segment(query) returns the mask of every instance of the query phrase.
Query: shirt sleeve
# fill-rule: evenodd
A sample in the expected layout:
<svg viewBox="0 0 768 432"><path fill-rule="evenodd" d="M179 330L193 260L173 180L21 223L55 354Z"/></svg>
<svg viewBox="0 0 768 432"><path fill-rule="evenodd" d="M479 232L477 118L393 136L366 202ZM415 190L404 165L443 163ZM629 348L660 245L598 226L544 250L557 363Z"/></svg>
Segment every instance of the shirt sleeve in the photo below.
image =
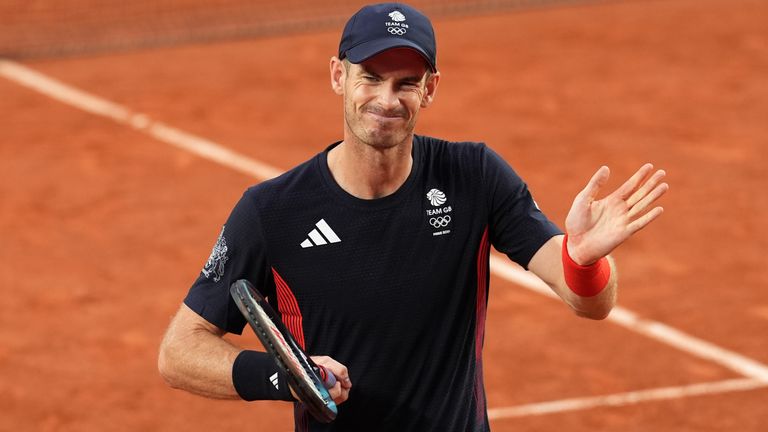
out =
<svg viewBox="0 0 768 432"><path fill-rule="evenodd" d="M543 244L556 235L562 234L561 230L540 211L527 186L512 168L499 155L486 146L483 158L483 174L488 193L490 213L489 218L489 230L491 242L497 250L506 254L509 258L527 269L530 260Z"/></svg>
<svg viewBox="0 0 768 432"><path fill-rule="evenodd" d="M265 252L265 244L258 213L252 193L246 192L235 206L225 224L221 229L212 250L197 279L190 289L184 301L187 306L208 321L221 329L231 333L241 334L246 322L231 297L229 289L231 284L240 279L247 279L267 297L270 293L269 286L273 286Z"/></svg>

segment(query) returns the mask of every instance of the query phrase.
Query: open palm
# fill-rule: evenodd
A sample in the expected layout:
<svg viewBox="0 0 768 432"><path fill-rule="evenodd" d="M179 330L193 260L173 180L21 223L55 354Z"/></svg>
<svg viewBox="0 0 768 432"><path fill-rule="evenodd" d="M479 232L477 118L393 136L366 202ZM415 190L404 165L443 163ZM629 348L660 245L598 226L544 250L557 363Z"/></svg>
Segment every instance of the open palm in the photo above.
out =
<svg viewBox="0 0 768 432"><path fill-rule="evenodd" d="M564 224L568 235L568 252L574 261L582 265L588 265L608 254L632 235L646 226L663 213L663 207L651 207L669 188L668 184L660 182L666 175L663 170L654 171L653 164L645 164L617 190L601 199L596 199L600 190L607 182L610 174L609 167L603 166L595 173L587 185L576 197Z"/></svg>

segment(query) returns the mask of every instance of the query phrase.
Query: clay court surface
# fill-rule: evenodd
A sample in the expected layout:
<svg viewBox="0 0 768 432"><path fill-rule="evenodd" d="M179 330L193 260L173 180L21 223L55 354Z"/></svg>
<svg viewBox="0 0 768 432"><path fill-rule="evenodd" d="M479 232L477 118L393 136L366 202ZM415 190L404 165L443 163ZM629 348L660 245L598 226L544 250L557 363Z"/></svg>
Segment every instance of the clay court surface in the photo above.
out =
<svg viewBox="0 0 768 432"><path fill-rule="evenodd" d="M582 320L569 313L565 306L505 278L497 266L492 276L484 356L486 387L493 431L768 431L768 312L767 231L768 2L757 0L647 0L435 19L443 78L435 105L423 113L417 132L455 140L483 140L504 156L529 184L541 208L561 226L573 197L602 163L613 168L612 188L647 160L666 170L672 190L663 198L664 216L615 252L621 276L620 306L642 318L713 346L714 353L642 333L642 326ZM285 403L214 401L169 389L156 372L157 347L168 323L204 262L228 213L245 188L262 179L184 150L152 135L150 125L167 125L283 171L303 161L341 137L341 100L330 91L327 64L338 43L339 29L322 32L58 59L22 61L23 66L131 111L126 121L92 113L19 83L16 63L0 65L0 296L0 431L292 431L291 408ZM538 413L534 404L583 398L593 405ZM672 388L668 397L647 397L654 390ZM237 343L255 347L255 337L232 338ZM595 397L618 394L615 403Z"/></svg>

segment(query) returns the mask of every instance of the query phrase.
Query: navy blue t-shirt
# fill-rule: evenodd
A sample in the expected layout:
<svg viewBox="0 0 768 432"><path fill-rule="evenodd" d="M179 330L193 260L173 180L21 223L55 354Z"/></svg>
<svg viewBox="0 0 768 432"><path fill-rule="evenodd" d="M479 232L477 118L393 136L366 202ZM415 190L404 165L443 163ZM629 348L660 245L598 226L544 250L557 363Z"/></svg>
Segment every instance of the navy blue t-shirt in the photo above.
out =
<svg viewBox="0 0 768 432"><path fill-rule="evenodd" d="M381 199L365 200L351 196L334 181L327 164L327 150L286 173L248 189L232 211L203 270L185 300L186 305L213 324L229 332L240 334L246 323L229 296L229 284L241 278L250 280L280 312L283 320L310 355L329 355L348 367L353 384L348 400L339 406L338 418L329 425L318 424L300 409L296 410L296 430L329 431L489 431L482 373L482 350L489 278L489 251L491 245L525 267L541 245L562 232L539 211L524 182L499 156L483 144L449 142L416 135L413 148L413 169L404 184L394 193Z"/></svg>

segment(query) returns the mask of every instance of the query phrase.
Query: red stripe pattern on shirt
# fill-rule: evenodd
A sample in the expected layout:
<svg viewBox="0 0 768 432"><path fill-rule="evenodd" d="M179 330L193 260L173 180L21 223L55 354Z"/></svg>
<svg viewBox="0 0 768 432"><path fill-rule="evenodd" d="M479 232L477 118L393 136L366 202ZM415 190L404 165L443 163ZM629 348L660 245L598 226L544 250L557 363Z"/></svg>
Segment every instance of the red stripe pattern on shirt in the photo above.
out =
<svg viewBox="0 0 768 432"><path fill-rule="evenodd" d="M478 250L477 257L477 285L476 308L475 349L476 370L475 374L474 395L476 403L477 414L477 419L479 423L483 422L485 418L486 405L483 387L482 351L483 347L485 326L487 307L487 286L489 266L489 260L488 258L490 249L488 227L486 227L483 234Z"/></svg>
<svg viewBox="0 0 768 432"><path fill-rule="evenodd" d="M288 285L274 268L271 269L275 280L277 294L278 306L283 322L301 348L306 350L302 323L303 319L295 296Z"/></svg>

